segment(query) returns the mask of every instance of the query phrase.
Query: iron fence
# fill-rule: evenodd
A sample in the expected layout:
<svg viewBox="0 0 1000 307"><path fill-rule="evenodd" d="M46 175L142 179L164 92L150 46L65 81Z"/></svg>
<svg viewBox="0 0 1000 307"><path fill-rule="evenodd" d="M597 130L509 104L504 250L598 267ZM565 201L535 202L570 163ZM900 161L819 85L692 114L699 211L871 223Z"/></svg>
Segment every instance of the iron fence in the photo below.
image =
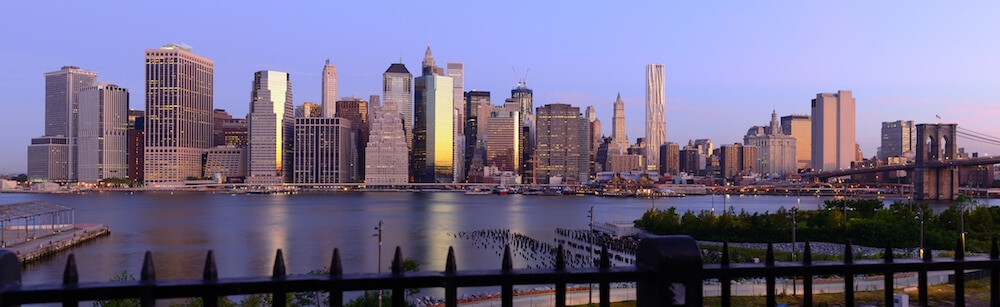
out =
<svg viewBox="0 0 1000 307"><path fill-rule="evenodd" d="M603 248L598 268L567 268L562 246L558 246L555 267L547 269L513 269L510 247L505 248L500 270L458 270L453 249L449 248L444 272L404 272L401 248L396 248L390 274L344 274L339 253L335 248L328 275L290 275L286 273L282 251L277 251L271 276L236 278L219 278L212 251L207 254L202 279L157 281L152 253L146 252L139 280L79 283L74 255L68 257L62 284L20 285L20 266L15 254L0 250L0 306L42 303L61 303L65 306L76 306L83 301L136 299L144 306L153 306L158 299L202 298L204 306L217 306L220 297L236 295L269 294L276 298L284 298L287 293L302 292L326 292L329 296L329 306L342 306L346 291L390 290L393 306L406 306L405 293L407 288L443 288L445 293L444 306L455 306L459 304L457 289L467 287L499 286L501 291L499 299L502 306L514 306L514 285L554 284L555 306L566 306L567 284L597 284L600 306L609 306L611 284L618 282L636 282L636 302L638 306L700 306L704 304L703 289L705 280L718 280L721 288L721 306L732 306L732 281L744 278L763 278L767 282L766 305L775 307L777 294L775 284L778 278L793 277L802 281L802 301L805 306L813 306L813 277L835 275L843 277L845 304L854 306L856 276L884 275L884 305L892 306L894 283L893 273L914 272L918 275L918 300L921 307L928 304L928 271L951 271L955 292L954 303L959 306L965 305L965 278L971 271L987 277L990 282L990 306L1000 306L1000 253L994 238L989 258L968 259L960 252L954 258L934 259L928 252L924 259L893 259L892 247L887 245L882 260L854 260L850 243L845 246L844 261L813 262L809 244L805 248L802 262L775 262L773 248L769 245L764 262L753 264L730 264L728 245L723 245L722 262L718 264L703 264L701 250L693 239L687 236L660 236L641 240L636 255L636 266L611 267L607 248ZM286 306L284 299L272 299L273 306ZM955 250L963 250L959 240Z"/></svg>

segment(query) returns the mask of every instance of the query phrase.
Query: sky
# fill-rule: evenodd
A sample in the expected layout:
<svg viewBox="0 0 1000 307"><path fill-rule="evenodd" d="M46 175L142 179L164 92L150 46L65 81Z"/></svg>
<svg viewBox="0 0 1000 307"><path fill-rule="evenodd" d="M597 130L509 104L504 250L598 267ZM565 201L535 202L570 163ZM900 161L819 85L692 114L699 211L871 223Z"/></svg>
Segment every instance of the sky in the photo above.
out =
<svg viewBox="0 0 1000 307"><path fill-rule="evenodd" d="M465 63L465 89L491 91L494 104L500 104L526 72L528 86L533 89L535 107L551 103L569 103L582 109L594 105L605 135L610 135L613 102L619 92L625 102L627 133L632 142L644 135L645 65L652 63L665 64L667 141L685 144L691 139L710 138L717 144L739 143L749 127L768 124L773 109L779 116L810 113L810 101L819 93L851 90L856 100L857 141L866 157L874 156L879 145L881 121L912 120L918 123L958 123L961 128L1000 137L1000 127L993 122L1000 114L1000 91L996 91L1000 68L999 2L875 1L638 1L634 2L590 1L183 1L0 1L0 58L7 59L0 69L0 157L0 173L26 172L27 144L44 132L44 74L68 64L97 72L99 81L110 82L129 89L131 109L144 109L143 52L172 42L192 45L194 53L215 61L214 106L240 117L248 112L253 73L262 69L290 72L295 104L320 101L321 70L327 58L338 68L340 96L381 94L381 75L391 63L402 61L416 75L428 44L439 67L450 61ZM957 146L987 154L1000 152L998 147L959 139Z"/></svg>

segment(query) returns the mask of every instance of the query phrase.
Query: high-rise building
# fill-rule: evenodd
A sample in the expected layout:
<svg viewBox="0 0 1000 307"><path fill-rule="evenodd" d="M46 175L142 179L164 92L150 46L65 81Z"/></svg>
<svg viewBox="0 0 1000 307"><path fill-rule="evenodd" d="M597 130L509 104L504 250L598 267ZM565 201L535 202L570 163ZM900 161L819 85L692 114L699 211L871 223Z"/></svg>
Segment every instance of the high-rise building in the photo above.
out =
<svg viewBox="0 0 1000 307"><path fill-rule="evenodd" d="M68 166L70 146L68 143L68 138L60 136L44 136L31 139L31 143L28 147L28 179L32 181L60 181L64 182L69 180L69 173Z"/></svg>
<svg viewBox="0 0 1000 307"><path fill-rule="evenodd" d="M460 134L464 134L464 125L465 119L468 115L465 111L464 84L464 63L458 62L450 62L446 64L446 70L447 76L453 78L453 99L455 107L458 111L459 115L455 120L459 125L456 133Z"/></svg>
<svg viewBox="0 0 1000 307"><path fill-rule="evenodd" d="M676 175L680 173L680 148L678 144L670 142L668 142L660 146L660 168L665 175Z"/></svg>
<svg viewBox="0 0 1000 307"><path fill-rule="evenodd" d="M193 53L189 46L169 44L157 49L146 49L145 54L145 142L144 179L147 186L164 185L175 185L190 177L200 177L202 173L202 152L213 144L212 116L213 112L213 90L214 62Z"/></svg>
<svg viewBox="0 0 1000 307"><path fill-rule="evenodd" d="M294 117L323 117L322 113L323 111L322 105L320 105L310 102L304 102L303 104L298 106L295 108Z"/></svg>
<svg viewBox="0 0 1000 307"><path fill-rule="evenodd" d="M57 153L53 155L45 155L53 159L60 159L65 156L66 161L48 161L58 165L64 165L66 169L64 176L60 170L53 173L47 171L54 168L47 166L28 171L42 177L36 177L32 180L73 181L77 180L77 163L78 111L78 93L80 89L96 85L97 73L81 69L75 66L64 66L58 71L45 73L45 129L44 136L36 141L32 141L35 151L42 152ZM63 141L53 140L58 137L67 138ZM45 146L53 146L57 148L41 149ZM53 169L62 169L62 166L57 166ZM30 168L34 163L29 163Z"/></svg>
<svg viewBox="0 0 1000 307"><path fill-rule="evenodd" d="M597 172L602 171L602 166L595 164L596 156L596 152L602 140L601 128L601 124L596 115L596 109L592 106L588 106L586 110L586 118L590 125L589 129L590 133L590 151L589 162L591 175L596 175Z"/></svg>
<svg viewBox="0 0 1000 307"><path fill-rule="evenodd" d="M144 181L144 133L145 111L141 110L128 110L128 174L127 178L131 180L135 183L140 183Z"/></svg>
<svg viewBox="0 0 1000 307"><path fill-rule="evenodd" d="M406 146L405 134L401 117L395 102L386 101L375 113L371 126L371 131L365 151L365 186L383 186L404 185L408 183L409 152Z"/></svg>
<svg viewBox="0 0 1000 307"><path fill-rule="evenodd" d="M215 146L233 146L239 148L246 148L249 142L248 133L249 128L246 118L234 118L223 109L215 109L213 116L213 137Z"/></svg>
<svg viewBox="0 0 1000 307"><path fill-rule="evenodd" d="M349 182L350 166L350 157L354 150L351 146L350 121L342 118L294 118L294 126L293 183L315 183L319 184L332 183L344 183Z"/></svg>
<svg viewBox="0 0 1000 307"><path fill-rule="evenodd" d="M811 167L812 147L812 123L809 115L793 115L795 114L781 117L781 125L783 134L790 135L796 139L796 169L803 169Z"/></svg>
<svg viewBox="0 0 1000 307"><path fill-rule="evenodd" d="M719 151L720 174L723 178L730 179L735 179L738 175L755 172L756 148L753 146L745 146L739 143L735 143L730 145L723 145Z"/></svg>
<svg viewBox="0 0 1000 307"><path fill-rule="evenodd" d="M529 115L534 114L533 99L533 93L532 89L528 88L526 84L526 80L520 80L515 88L511 90L511 97L517 101L520 107L520 116L519 120L521 123L525 123L529 121L528 119Z"/></svg>
<svg viewBox="0 0 1000 307"><path fill-rule="evenodd" d="M589 137L588 124L581 114L579 108L566 104L548 104L537 108L537 145L536 152L538 164L536 170L538 183L551 183L558 178L565 182L572 183L582 183L588 181L587 157L589 153L588 143Z"/></svg>
<svg viewBox="0 0 1000 307"><path fill-rule="evenodd" d="M256 72L252 84L250 110L248 117L249 131L249 164L246 182L256 184L279 184L292 181L292 158L294 125L292 85L289 74L285 72L264 70Z"/></svg>
<svg viewBox="0 0 1000 307"><path fill-rule="evenodd" d="M78 92L79 125L78 144L79 153L78 160L78 180L82 182L96 183L106 179L128 179L128 112L129 94L127 90L112 84L100 83L96 86L84 88Z"/></svg>
<svg viewBox="0 0 1000 307"><path fill-rule="evenodd" d="M336 112L338 118L343 118L349 120L351 125L351 132L354 136L351 147L355 149L350 158L351 163L350 168L349 182L365 182L365 147L369 140L369 135L370 131L368 114L369 112L368 102L362 99L354 97L344 97L337 101Z"/></svg>
<svg viewBox="0 0 1000 307"><path fill-rule="evenodd" d="M835 93L820 93L812 101L811 113L812 125L812 167L816 170L822 170L829 171L850 168L856 154L855 100L851 91L842 90Z"/></svg>
<svg viewBox="0 0 1000 307"><path fill-rule="evenodd" d="M393 63L383 74L383 91L382 98L384 103L394 103L397 107L403 121L405 135L408 149L412 149L413 125L413 76L402 63Z"/></svg>
<svg viewBox="0 0 1000 307"><path fill-rule="evenodd" d="M423 63L422 76L415 78L414 83L414 105L413 148L411 163L411 174L414 182L453 182L454 178L454 103L453 82L452 78L444 76L441 68L434 65L434 59L428 46Z"/></svg>
<svg viewBox="0 0 1000 307"><path fill-rule="evenodd" d="M882 122L881 135L881 146L879 152L878 157L883 160L890 157L906 157L911 158L915 157L914 153L915 139L916 136L914 122L912 121L897 120L893 122Z"/></svg>
<svg viewBox="0 0 1000 307"><path fill-rule="evenodd" d="M624 108L624 104L619 93L614 104L612 124L612 136L613 144L609 148L609 155L620 155L625 153L629 145L629 140L626 134L626 126Z"/></svg>
<svg viewBox="0 0 1000 307"><path fill-rule="evenodd" d="M751 145L757 148L755 170L762 174L770 174L783 175L796 172L796 139L789 135L784 134L780 125L776 111L773 110L769 126L765 127L755 127L749 130L744 137L744 145Z"/></svg>
<svg viewBox="0 0 1000 307"><path fill-rule="evenodd" d="M204 177L213 179L221 183L226 182L230 182L230 178L239 177L243 177L246 175L247 159L245 149L232 146L225 145L223 146L216 146L205 150L205 156Z"/></svg>
<svg viewBox="0 0 1000 307"><path fill-rule="evenodd" d="M511 171L516 173L520 172L520 162L519 143L520 139L519 135L521 130L518 122L519 114L519 103L509 98L503 107L496 107L486 121L487 128L485 136L486 156L485 166L490 166L497 167L499 171Z"/></svg>
<svg viewBox="0 0 1000 307"><path fill-rule="evenodd" d="M465 143L464 159L465 163L466 176L468 179L470 172L478 172L481 178L483 165L476 165L473 160L485 163L484 157L474 157L477 147L483 147L486 134L486 125L491 107L490 100L490 92L486 91L476 91L472 90L464 95L466 99L465 108L466 119L464 131Z"/></svg>
<svg viewBox="0 0 1000 307"><path fill-rule="evenodd" d="M322 72L322 93L321 102L323 110L323 116L331 118L335 116L336 110L335 111L336 106L335 105L338 98L338 80L336 67L330 63L329 59L327 59Z"/></svg>
<svg viewBox="0 0 1000 307"><path fill-rule="evenodd" d="M665 88L664 79L665 69L663 64L650 64L646 66L646 108L645 135L646 143L648 144L645 157L647 168L653 170L656 168L659 157L659 146L666 142L666 130L665 101L664 92Z"/></svg>

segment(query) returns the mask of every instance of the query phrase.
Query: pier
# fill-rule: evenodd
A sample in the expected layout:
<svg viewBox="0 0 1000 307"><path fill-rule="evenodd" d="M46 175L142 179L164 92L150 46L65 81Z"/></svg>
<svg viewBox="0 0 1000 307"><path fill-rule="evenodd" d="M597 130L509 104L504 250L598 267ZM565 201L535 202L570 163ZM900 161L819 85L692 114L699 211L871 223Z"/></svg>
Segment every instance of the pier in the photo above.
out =
<svg viewBox="0 0 1000 307"><path fill-rule="evenodd" d="M15 253L20 263L24 264L58 252L93 239L110 234L110 228L104 225L94 224L75 224L75 214L73 208L42 201L34 201L0 205L0 247Z"/></svg>

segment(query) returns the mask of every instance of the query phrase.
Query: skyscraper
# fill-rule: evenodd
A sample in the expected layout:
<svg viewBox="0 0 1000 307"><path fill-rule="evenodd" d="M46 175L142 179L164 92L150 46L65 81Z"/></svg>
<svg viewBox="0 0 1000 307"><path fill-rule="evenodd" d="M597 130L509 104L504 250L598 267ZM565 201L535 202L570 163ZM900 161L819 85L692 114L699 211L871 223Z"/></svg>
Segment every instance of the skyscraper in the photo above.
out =
<svg viewBox="0 0 1000 307"><path fill-rule="evenodd" d="M755 170L763 174L770 174L783 175L796 172L796 139L783 133L776 112L773 110L769 126L765 127L755 127L751 129L744 138L744 145L751 145L756 147L756 163Z"/></svg>
<svg viewBox="0 0 1000 307"><path fill-rule="evenodd" d="M249 131L249 162L247 182L257 184L279 184L292 181L292 168L293 130L294 118L293 114L292 87L289 74L285 72L264 70L255 73L251 91L250 113L248 117Z"/></svg>
<svg viewBox="0 0 1000 307"><path fill-rule="evenodd" d="M353 150L350 159L351 163L349 171L349 182L364 182L365 160L364 156L366 145L369 140L369 133L368 102L362 99L354 97L344 97L337 101L336 113L338 118L343 118L350 121L351 133L355 136L351 141Z"/></svg>
<svg viewBox="0 0 1000 307"><path fill-rule="evenodd" d="M589 163L591 167L590 171L592 175L596 175L596 172L602 171L602 167L600 167L594 162L596 158L596 151L602 141L601 124L596 115L596 110L593 105L586 108L586 118L589 123L590 139L589 138L590 148Z"/></svg>
<svg viewBox="0 0 1000 307"><path fill-rule="evenodd" d="M458 111L459 115L455 120L459 125L456 133L463 134L464 132L464 125L465 119L468 115L465 111L464 86L464 63L458 62L448 62L446 65L446 70L447 76L453 78L453 99L455 107Z"/></svg>
<svg viewBox="0 0 1000 307"><path fill-rule="evenodd" d="M383 74L383 103L395 103L403 121L405 135L408 149L412 149L413 118L413 76L402 63L393 63Z"/></svg>
<svg viewBox="0 0 1000 307"><path fill-rule="evenodd" d="M78 146L79 152L78 167L79 181L83 182L96 183L102 180L111 178L124 179L128 178L128 106L129 96L128 91L113 84L102 83L96 86L81 89L78 94L79 120L79 127Z"/></svg>
<svg viewBox="0 0 1000 307"><path fill-rule="evenodd" d="M666 140L666 131L664 85L664 79L665 69L663 64L650 64L646 66L646 106L645 139L647 143L647 148L645 157L647 168L651 170L656 169L658 158L659 160L659 148Z"/></svg>
<svg viewBox="0 0 1000 307"><path fill-rule="evenodd" d="M351 146L350 121L342 118L294 118L293 183L344 183L349 182L350 157L354 149Z"/></svg>
<svg viewBox="0 0 1000 307"><path fill-rule="evenodd" d="M856 152L855 100L851 91L842 90L835 93L820 93L812 101L812 167L816 170L824 170L829 171L849 168L854 160Z"/></svg>
<svg viewBox="0 0 1000 307"><path fill-rule="evenodd" d="M371 127L371 131L365 151L365 186L381 186L404 185L408 183L409 152L406 146L405 133L398 109L394 102L386 101L381 108L377 108Z"/></svg>
<svg viewBox="0 0 1000 307"><path fill-rule="evenodd" d="M538 183L552 183L559 178L568 183L582 183L588 180L587 158L589 154L588 142L589 136L588 125L585 118L581 116L579 108L566 104L548 104L537 108L537 147L536 151L538 163L536 170Z"/></svg>
<svg viewBox="0 0 1000 307"><path fill-rule="evenodd" d="M454 178L454 107L453 78L443 76L444 71L439 67L435 66L430 47L428 47L423 62L422 75L414 80L414 105L413 148L411 163L411 174L416 182L452 182Z"/></svg>
<svg viewBox="0 0 1000 307"><path fill-rule="evenodd" d="M790 135L796 139L796 168L801 169L810 168L812 165L811 161L812 151L812 123L809 115L788 115L781 118L781 126L783 134Z"/></svg>
<svg viewBox="0 0 1000 307"><path fill-rule="evenodd" d="M614 103L614 107L612 123L612 138L613 146L610 146L609 151L609 155L619 155L624 154L629 145L629 141L625 131L626 131L626 126L624 108L624 104L619 93Z"/></svg>
<svg viewBox="0 0 1000 307"><path fill-rule="evenodd" d="M334 117L336 112L335 105L338 98L338 88L337 71L335 66L331 64L328 58L322 71L322 99L321 103L323 107L323 117Z"/></svg>
<svg viewBox="0 0 1000 307"><path fill-rule="evenodd" d="M146 49L145 54L145 146L145 185L174 185L179 184L188 177L200 177L202 173L201 158L204 149L211 147L213 140L212 120L213 108L213 90L214 62L193 53L189 46L169 44L157 49Z"/></svg>
<svg viewBox="0 0 1000 307"><path fill-rule="evenodd" d="M520 139L519 135L521 130L518 123L519 103L512 99L508 99L503 107L495 107L492 113L486 120L486 130L485 139L486 157L485 166L493 166L497 167L499 171L511 171L517 173L521 170L519 146Z"/></svg>
<svg viewBox="0 0 1000 307"><path fill-rule="evenodd" d="M914 158L914 145L916 136L914 122L912 121L897 120L893 122L882 122L881 135L881 146L879 152L878 157L883 160L890 157L905 157Z"/></svg>
<svg viewBox="0 0 1000 307"><path fill-rule="evenodd" d="M43 178L34 178L40 180L67 181L73 181L77 179L77 170L78 152L77 148L78 126L78 93L80 89L96 85L97 73L81 69L75 66L64 66L58 71L45 73L45 128L44 137L39 139L38 143L32 142L36 147L50 145L58 147L65 147L65 155L66 161L48 161L60 165L64 165L66 173L60 174L42 175ZM30 173L41 175L41 171L50 168L47 166ZM65 141L47 141L59 137L67 138ZM55 158L64 156L59 154L51 157ZM37 147L36 150L48 151Z"/></svg>
<svg viewBox="0 0 1000 307"><path fill-rule="evenodd" d="M482 176L482 169L485 165L485 161L483 157L475 157L477 147L481 147L485 146L483 142L486 135L486 123L488 120L489 109L492 107L490 103L490 92L486 91L470 91L464 95L466 100L465 107L466 120L464 129L465 145L464 156L466 175L467 179L474 176L473 172L480 177Z"/></svg>
<svg viewBox="0 0 1000 307"><path fill-rule="evenodd" d="M310 102L304 102L303 104L296 107L294 114L295 117L323 117L322 112L323 110L322 105L318 105L314 103Z"/></svg>

